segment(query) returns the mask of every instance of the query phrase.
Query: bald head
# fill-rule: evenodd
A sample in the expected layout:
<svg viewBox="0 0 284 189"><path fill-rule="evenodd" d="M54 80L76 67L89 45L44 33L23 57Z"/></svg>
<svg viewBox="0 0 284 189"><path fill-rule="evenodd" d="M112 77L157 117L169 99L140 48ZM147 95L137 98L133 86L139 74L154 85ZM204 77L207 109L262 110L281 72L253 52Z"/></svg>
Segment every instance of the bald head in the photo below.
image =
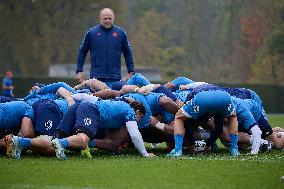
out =
<svg viewBox="0 0 284 189"><path fill-rule="evenodd" d="M114 13L112 9L108 8L103 8L100 12L99 19L100 17L100 22L103 27L107 29L111 28L113 24L114 20Z"/></svg>
<svg viewBox="0 0 284 189"><path fill-rule="evenodd" d="M100 10L100 16L99 14L100 18L102 14L112 14L114 17L114 13L112 9L108 8L104 8Z"/></svg>

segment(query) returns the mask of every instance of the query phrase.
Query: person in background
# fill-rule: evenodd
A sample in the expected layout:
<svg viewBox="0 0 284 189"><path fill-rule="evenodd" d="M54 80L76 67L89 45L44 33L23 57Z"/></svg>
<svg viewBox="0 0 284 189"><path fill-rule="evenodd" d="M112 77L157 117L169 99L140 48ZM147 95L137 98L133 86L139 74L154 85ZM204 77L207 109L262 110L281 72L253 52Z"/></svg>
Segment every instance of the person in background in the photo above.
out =
<svg viewBox="0 0 284 189"><path fill-rule="evenodd" d="M100 12L99 17L101 23L89 29L86 33L78 51L77 62L76 75L76 79L80 82L84 81L83 68L84 64L87 53L90 51L90 61L91 63L90 78L95 78L105 83L110 87L115 82L121 80L121 54L123 53L125 60L128 72L127 80L134 74L134 64L131 50L127 35L125 31L121 28L113 24L114 20L114 13L112 9L108 8L103 8Z"/></svg>
<svg viewBox="0 0 284 189"><path fill-rule="evenodd" d="M8 97L14 97L13 90L14 88L12 80L13 76L12 72L9 70L5 73L5 77L3 79L2 84L2 88L3 94L1 95Z"/></svg>

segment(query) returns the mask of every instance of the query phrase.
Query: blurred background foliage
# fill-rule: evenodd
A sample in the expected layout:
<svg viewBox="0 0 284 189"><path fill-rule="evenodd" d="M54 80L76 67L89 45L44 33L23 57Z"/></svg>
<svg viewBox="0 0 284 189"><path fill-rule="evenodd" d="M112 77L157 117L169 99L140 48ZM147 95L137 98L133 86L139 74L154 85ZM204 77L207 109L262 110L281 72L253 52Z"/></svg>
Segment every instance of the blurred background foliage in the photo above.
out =
<svg viewBox="0 0 284 189"><path fill-rule="evenodd" d="M108 7L114 9L116 16L115 23L127 31L133 50L136 66L143 67L153 67L160 68L164 80L170 80L178 76L186 76L197 81L204 81L212 83L246 83L273 84L284 85L284 0L278 0L187 0L102 0L1 0L0 5L0 72L3 73L8 69L12 70L16 76L47 76L49 65L54 64L68 63L75 64L78 48L86 30L98 23L98 13L101 8Z"/></svg>

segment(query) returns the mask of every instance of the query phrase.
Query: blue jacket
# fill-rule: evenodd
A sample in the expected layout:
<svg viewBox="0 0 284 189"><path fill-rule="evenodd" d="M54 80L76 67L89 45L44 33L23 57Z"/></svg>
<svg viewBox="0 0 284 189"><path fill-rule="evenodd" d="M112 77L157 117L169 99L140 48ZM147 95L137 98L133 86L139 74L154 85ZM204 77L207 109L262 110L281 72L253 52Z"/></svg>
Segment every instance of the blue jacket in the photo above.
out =
<svg viewBox="0 0 284 189"><path fill-rule="evenodd" d="M128 40L126 32L121 28L113 25L113 27L107 30L105 29L99 24L92 28L87 31L79 49L78 52L76 73L82 72L86 56L89 50L90 52L90 61L91 63L90 78L95 78L100 79L103 81L110 79L111 80L121 80L121 54L123 53L125 60L127 66L128 72L134 71L134 66L131 49Z"/></svg>

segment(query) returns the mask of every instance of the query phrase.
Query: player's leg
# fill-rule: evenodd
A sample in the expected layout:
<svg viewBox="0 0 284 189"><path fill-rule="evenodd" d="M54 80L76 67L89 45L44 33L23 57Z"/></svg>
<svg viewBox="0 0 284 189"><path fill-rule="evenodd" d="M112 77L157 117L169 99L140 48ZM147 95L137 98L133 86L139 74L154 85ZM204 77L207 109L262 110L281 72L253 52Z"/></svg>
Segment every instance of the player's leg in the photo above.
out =
<svg viewBox="0 0 284 189"><path fill-rule="evenodd" d="M57 158L62 160L66 159L66 154L65 156L64 150L65 148L76 149L84 150L88 148L88 145L91 139L92 141L94 137L96 132L99 125L99 112L94 105L90 103L86 103L82 102L78 106L76 110L76 121L75 126L76 132L77 134L61 139L56 138L52 140L52 145L55 151L56 155Z"/></svg>
<svg viewBox="0 0 284 189"><path fill-rule="evenodd" d="M19 135L24 137L33 138L35 135L34 129L32 121L29 117L24 117L22 120L21 126L20 133Z"/></svg>
<svg viewBox="0 0 284 189"><path fill-rule="evenodd" d="M105 138L99 139L94 139L95 141L95 147L99 149L110 151L114 152L119 150L120 147L127 141L128 137L128 133L126 127L123 126L123 127L116 129L106 129L105 132Z"/></svg>

